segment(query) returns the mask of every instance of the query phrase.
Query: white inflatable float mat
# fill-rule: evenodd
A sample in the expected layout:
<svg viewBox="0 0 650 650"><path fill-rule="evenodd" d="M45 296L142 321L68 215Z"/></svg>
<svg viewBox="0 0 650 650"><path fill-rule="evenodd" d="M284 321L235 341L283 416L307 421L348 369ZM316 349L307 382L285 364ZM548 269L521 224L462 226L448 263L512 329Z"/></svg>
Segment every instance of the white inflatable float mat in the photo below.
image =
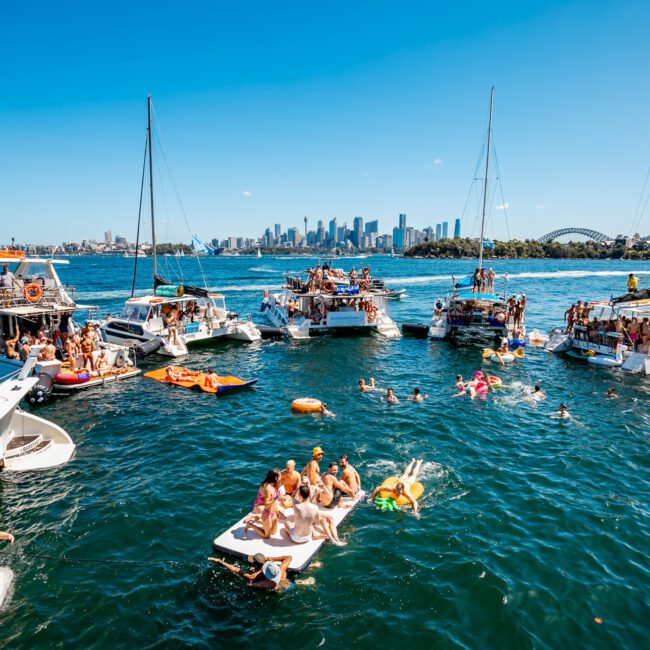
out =
<svg viewBox="0 0 650 650"><path fill-rule="evenodd" d="M246 558L260 552L268 557L273 557L290 555L292 559L288 568L289 572L298 573L306 569L327 539L311 540L302 544L296 544L280 532L287 522L291 528L293 524L293 508L287 508L284 512L287 518L279 521L276 533L267 539L261 537L256 531L249 529L244 536L245 517L214 539L213 548L216 553L224 552L233 556ZM359 502L360 498L347 498L342 498L341 503L348 507L337 507L333 509L320 507L321 512L331 515L335 523L338 527Z"/></svg>

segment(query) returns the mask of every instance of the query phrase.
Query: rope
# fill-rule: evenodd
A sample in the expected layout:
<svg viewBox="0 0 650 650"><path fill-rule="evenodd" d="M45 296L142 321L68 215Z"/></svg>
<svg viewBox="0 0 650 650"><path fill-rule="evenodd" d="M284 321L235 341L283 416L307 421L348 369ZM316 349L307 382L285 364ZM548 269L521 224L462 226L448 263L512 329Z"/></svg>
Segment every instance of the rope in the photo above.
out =
<svg viewBox="0 0 650 650"><path fill-rule="evenodd" d="M152 102L152 110L156 127L156 138L158 142L163 160L182 213L187 227L188 232L192 237L192 231L177 186L166 157L165 148L163 145L163 135L158 122L155 108ZM208 285L198 253L194 249L194 254L198 264L205 288L209 287Z"/></svg>
<svg viewBox="0 0 650 650"><path fill-rule="evenodd" d="M501 203L503 206L506 225L506 229L508 238L509 241L511 239L509 227L507 204L504 197L503 188L501 181L501 177L500 172L496 147L494 143L494 135L493 138L493 147L495 163L495 167L497 172L497 182L499 187L501 199Z"/></svg>
<svg viewBox="0 0 650 650"><path fill-rule="evenodd" d="M184 560L158 559L148 560L128 560L105 558L72 558L64 555L60 556L56 556L45 554L39 554L23 552L18 553L14 553L6 551L0 551L0 555L11 557L26 557L72 563L126 565L138 565L145 566L153 564L188 565L189 566L199 566L196 562L192 562Z"/></svg>

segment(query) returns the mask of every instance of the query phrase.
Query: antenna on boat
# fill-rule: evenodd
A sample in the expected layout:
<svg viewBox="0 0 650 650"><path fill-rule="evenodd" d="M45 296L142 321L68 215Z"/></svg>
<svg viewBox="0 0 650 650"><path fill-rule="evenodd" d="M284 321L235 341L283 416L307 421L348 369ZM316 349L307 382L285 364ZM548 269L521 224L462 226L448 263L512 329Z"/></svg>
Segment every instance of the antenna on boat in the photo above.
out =
<svg viewBox="0 0 650 650"><path fill-rule="evenodd" d="M483 199L482 216L481 225L479 247L479 269L481 269L483 265L483 253L484 235L485 221L487 197L488 183L489 161L490 155L492 117L494 86L492 86L490 93L489 118L488 127L486 160Z"/></svg>
<svg viewBox="0 0 650 650"><path fill-rule="evenodd" d="M147 99L148 117L147 128L148 136L149 162L150 205L151 213L152 241L153 263L154 293L155 291L155 278L157 274L156 236L155 230L154 207L153 167L152 158L152 144L151 121L151 95L149 94Z"/></svg>

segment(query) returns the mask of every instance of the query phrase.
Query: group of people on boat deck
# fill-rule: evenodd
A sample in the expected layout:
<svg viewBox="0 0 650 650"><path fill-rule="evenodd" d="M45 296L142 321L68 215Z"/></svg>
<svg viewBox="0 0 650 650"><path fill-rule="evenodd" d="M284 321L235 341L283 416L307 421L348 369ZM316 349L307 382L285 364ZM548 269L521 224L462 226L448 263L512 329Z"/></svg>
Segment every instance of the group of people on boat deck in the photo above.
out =
<svg viewBox="0 0 650 650"><path fill-rule="evenodd" d="M347 455L341 455L338 461L330 461L326 471L322 473L320 467L324 454L322 447L314 447L312 458L302 471L298 473L294 459L287 461L285 469L281 471L277 469L269 470L259 489L250 514L245 521L245 531L251 530L265 539L277 533L279 520L286 520L285 509L293 508L293 524L285 522L280 534L288 540L296 544L306 543L312 539L329 539L333 544L341 546L346 544L339 538L336 524L332 516L323 510L350 506L341 502L344 496L355 498L363 495L359 474L349 462ZM342 471L339 479L339 467Z"/></svg>
<svg viewBox="0 0 650 650"><path fill-rule="evenodd" d="M327 262L322 265L318 264L312 268L307 269L307 292L314 293L318 291L327 290L327 281L333 284L342 282L346 282L351 286L357 286L360 280L369 282L371 278L370 269L366 267L361 268L359 273L353 266L347 275L343 270L332 268Z"/></svg>
<svg viewBox="0 0 650 650"><path fill-rule="evenodd" d="M494 286L496 274L491 267L488 271L484 268L476 268L472 278L472 293L494 293Z"/></svg>
<svg viewBox="0 0 650 650"><path fill-rule="evenodd" d="M69 314L65 312L60 315L59 326L49 332L42 318L34 322L29 320L29 328L21 329L21 325L16 322L14 334L7 333L1 341L2 351L7 358L15 360L26 361L34 345L44 346L40 353L39 358L45 360L63 359L66 353L66 344L71 323Z"/></svg>
<svg viewBox="0 0 650 650"><path fill-rule="evenodd" d="M645 354L650 354L650 317L643 317L641 321L636 317L629 318L622 316L616 316L608 320L590 319L590 313L593 307L585 301L578 301L568 308L564 314L564 318L567 324L566 334L571 334L575 339L613 347L619 342L624 343L632 350Z"/></svg>

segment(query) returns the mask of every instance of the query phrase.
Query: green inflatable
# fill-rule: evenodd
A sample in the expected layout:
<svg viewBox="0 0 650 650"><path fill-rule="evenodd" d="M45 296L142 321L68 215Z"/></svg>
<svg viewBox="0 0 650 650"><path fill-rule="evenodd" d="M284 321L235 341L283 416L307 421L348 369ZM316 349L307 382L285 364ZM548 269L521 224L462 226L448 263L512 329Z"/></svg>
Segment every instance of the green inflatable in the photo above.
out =
<svg viewBox="0 0 650 650"><path fill-rule="evenodd" d="M387 497L389 498L375 497L375 505L383 511L398 511L399 507L393 498Z"/></svg>

